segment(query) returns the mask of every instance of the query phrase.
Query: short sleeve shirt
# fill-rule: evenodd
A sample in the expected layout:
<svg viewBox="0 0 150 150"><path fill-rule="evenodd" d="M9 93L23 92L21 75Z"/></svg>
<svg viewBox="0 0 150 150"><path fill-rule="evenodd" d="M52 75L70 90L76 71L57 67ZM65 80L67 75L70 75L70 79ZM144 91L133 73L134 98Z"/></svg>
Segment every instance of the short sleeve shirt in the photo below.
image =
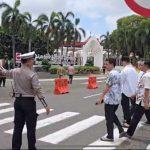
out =
<svg viewBox="0 0 150 150"><path fill-rule="evenodd" d="M137 102L135 103L139 104L141 101L141 105L144 106L143 99L144 101L144 89L149 89L150 91L150 71L147 71L147 74L146 72L140 80L138 84L137 96L136 100L137 98Z"/></svg>
<svg viewBox="0 0 150 150"><path fill-rule="evenodd" d="M105 103L107 104L114 105L118 105L120 103L121 97L121 80L119 71L115 70L112 70L108 75L108 77L106 81L106 83L110 88L109 92L105 95L104 100Z"/></svg>
<svg viewBox="0 0 150 150"><path fill-rule="evenodd" d="M150 89L150 70L148 71L147 72L143 77L144 81L144 88L146 89Z"/></svg>

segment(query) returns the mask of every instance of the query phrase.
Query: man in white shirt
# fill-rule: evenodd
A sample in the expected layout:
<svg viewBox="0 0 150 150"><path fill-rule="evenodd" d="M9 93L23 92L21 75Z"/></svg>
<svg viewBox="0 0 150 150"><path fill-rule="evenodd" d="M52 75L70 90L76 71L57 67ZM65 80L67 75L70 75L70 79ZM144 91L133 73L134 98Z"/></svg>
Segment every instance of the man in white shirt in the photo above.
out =
<svg viewBox="0 0 150 150"><path fill-rule="evenodd" d="M140 83L141 85L141 80L144 75L146 72L144 65L144 61L138 61L138 68L140 71L138 75L138 82L136 95L138 92L139 94L142 93L142 92L144 89L143 88L139 88ZM145 109L145 114L147 121L144 122L144 124L150 125L150 109L146 110ZM139 104L139 101L136 101L136 104ZM140 91L141 89L141 92Z"/></svg>
<svg viewBox="0 0 150 150"><path fill-rule="evenodd" d="M134 114L129 127L126 134L122 135L127 137L130 138L132 137L134 133L136 128L142 117L145 112L145 110L149 110L150 106L150 61L146 61L145 63L144 61L144 68L146 72L140 80L139 84L138 85L138 91L136 95L137 103ZM148 116L150 119L150 112Z"/></svg>
<svg viewBox="0 0 150 150"><path fill-rule="evenodd" d="M122 61L124 68L121 72L122 91L122 98L121 103L123 111L124 119L125 121L123 125L125 127L129 127L129 126L131 119L132 114L134 110L135 103L135 99L131 99L131 96L134 95L135 95L136 91L137 84L138 80L138 75L135 69L130 63L130 61L129 57L124 57L123 56ZM131 102L131 106L130 108L130 104Z"/></svg>

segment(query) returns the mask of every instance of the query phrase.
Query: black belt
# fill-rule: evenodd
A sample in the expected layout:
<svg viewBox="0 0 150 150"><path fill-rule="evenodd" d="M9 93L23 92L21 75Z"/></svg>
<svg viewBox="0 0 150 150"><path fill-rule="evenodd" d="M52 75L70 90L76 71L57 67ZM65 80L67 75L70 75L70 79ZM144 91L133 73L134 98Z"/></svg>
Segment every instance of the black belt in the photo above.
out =
<svg viewBox="0 0 150 150"><path fill-rule="evenodd" d="M27 100L31 101L34 100L34 97L16 97L15 101L16 99L18 101L23 100Z"/></svg>
<svg viewBox="0 0 150 150"><path fill-rule="evenodd" d="M15 97L35 97L31 95L24 95L21 93L15 93Z"/></svg>

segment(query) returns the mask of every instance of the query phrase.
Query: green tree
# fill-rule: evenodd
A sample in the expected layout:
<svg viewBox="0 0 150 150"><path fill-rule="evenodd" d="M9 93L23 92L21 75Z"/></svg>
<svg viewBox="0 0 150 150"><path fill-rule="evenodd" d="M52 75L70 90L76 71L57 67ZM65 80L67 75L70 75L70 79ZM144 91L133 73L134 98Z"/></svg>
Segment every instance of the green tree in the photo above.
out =
<svg viewBox="0 0 150 150"><path fill-rule="evenodd" d="M110 52L111 38L109 31L108 33L107 31L106 35L101 35L100 38L101 39L101 43L104 47L104 50L105 48L108 54L108 58L109 58Z"/></svg>
<svg viewBox="0 0 150 150"><path fill-rule="evenodd" d="M18 33L19 30L21 25L23 22L23 18L18 9L18 8L20 5L20 0L16 0L13 6L14 7L12 7L6 3L4 3L4 2L0 4L0 9L4 8L5 9L2 13L1 19L2 21L2 27L6 33L10 34L12 37L12 42L13 58L13 64L15 68L15 38Z"/></svg>
<svg viewBox="0 0 150 150"><path fill-rule="evenodd" d="M36 29L33 25L32 17L30 13L29 12L25 12L23 15L25 21L22 25L20 31L21 34L22 32L22 35L25 41L28 41L28 50L30 53L32 48L31 45L32 47L32 42L36 35Z"/></svg>
<svg viewBox="0 0 150 150"><path fill-rule="evenodd" d="M74 29L74 44L73 55L74 57L75 47L75 42L80 42L82 38L82 34L84 38L86 35L86 33L84 29L80 27L79 28L80 19L79 18L75 18Z"/></svg>
<svg viewBox="0 0 150 150"><path fill-rule="evenodd" d="M59 20L58 26L59 28L59 32L58 30L60 38L61 43L60 41L61 51L61 55L63 55L63 48L64 42L66 39L67 33L66 35L67 31L66 33L67 30L67 27L71 25L71 19L70 21L69 17L73 17L74 19L74 14L71 12L67 12L65 16L62 12L58 12Z"/></svg>

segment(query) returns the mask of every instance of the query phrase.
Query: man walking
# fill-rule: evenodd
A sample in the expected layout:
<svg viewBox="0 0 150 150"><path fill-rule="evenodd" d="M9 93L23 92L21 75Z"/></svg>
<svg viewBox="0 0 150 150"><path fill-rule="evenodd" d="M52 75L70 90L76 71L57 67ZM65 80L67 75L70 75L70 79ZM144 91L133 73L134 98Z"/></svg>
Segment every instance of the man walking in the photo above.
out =
<svg viewBox="0 0 150 150"><path fill-rule="evenodd" d="M46 110L47 114L49 114L50 109L44 100L44 96L43 96L40 84L36 73L32 70L34 62L34 58L35 52L31 52L21 55L21 60L22 64L21 68L19 68L13 69L9 71L5 70L1 65L0 68L0 74L3 75L8 76L13 78L14 82L14 91L13 95L15 96L14 108L15 112L14 117L14 130L12 140L12 149L20 149L22 144L22 132L25 122L27 127L27 128L28 148L34 150L36 149L35 145L36 141L36 134L35 136L37 118L38 114L36 112L36 107L35 96L36 96L40 99Z"/></svg>
<svg viewBox="0 0 150 150"><path fill-rule="evenodd" d="M131 96L134 95L135 95L136 91L137 84L138 80L138 75L134 67L130 64L130 60L129 57L122 57L122 61L124 68L121 72L122 91L122 98L121 103L123 111L124 119L124 121L123 126L125 127L129 127L130 121L131 121L131 117L134 111L135 103L135 99L131 99ZM130 108L130 104L131 102L131 106Z"/></svg>
<svg viewBox="0 0 150 150"><path fill-rule="evenodd" d="M105 107L104 105L106 122L107 130L107 136L105 137L101 137L101 140L104 141L114 141L113 130L114 126L113 124L115 123L119 130L120 136L124 133L124 128L123 130L122 126L115 113L117 111L121 98L121 85L120 74L116 69L115 71L116 60L111 58L110 58L106 61L105 65L108 72L109 71L108 79L107 79L105 88L103 92L100 96L100 98L96 105L101 104L104 98Z"/></svg>
<svg viewBox="0 0 150 150"><path fill-rule="evenodd" d="M73 76L75 72L73 65L72 63L69 67L68 65L68 70L67 70L69 78L69 84L72 84L73 78Z"/></svg>
<svg viewBox="0 0 150 150"><path fill-rule="evenodd" d="M137 126L146 110L149 110L150 106L150 61L146 61L145 63L144 61L144 68L146 73L143 76L140 80L139 84L138 85L138 91L136 96L137 100L137 103L135 111L129 127L126 134L122 134L122 136L127 136L125 137L131 138L133 135L135 131ZM148 116L148 120L150 120L150 112Z"/></svg>
<svg viewBox="0 0 150 150"><path fill-rule="evenodd" d="M138 82L136 94L140 92L140 90L143 91L143 88L140 88L139 84L140 85L141 84L141 80L144 75L146 72L146 70L144 66L144 61L138 61L138 67L140 71L138 75ZM144 122L143 123L147 125L150 125L150 109L146 110L145 111L145 116L147 120ZM139 100L136 99L136 104L139 104Z"/></svg>

